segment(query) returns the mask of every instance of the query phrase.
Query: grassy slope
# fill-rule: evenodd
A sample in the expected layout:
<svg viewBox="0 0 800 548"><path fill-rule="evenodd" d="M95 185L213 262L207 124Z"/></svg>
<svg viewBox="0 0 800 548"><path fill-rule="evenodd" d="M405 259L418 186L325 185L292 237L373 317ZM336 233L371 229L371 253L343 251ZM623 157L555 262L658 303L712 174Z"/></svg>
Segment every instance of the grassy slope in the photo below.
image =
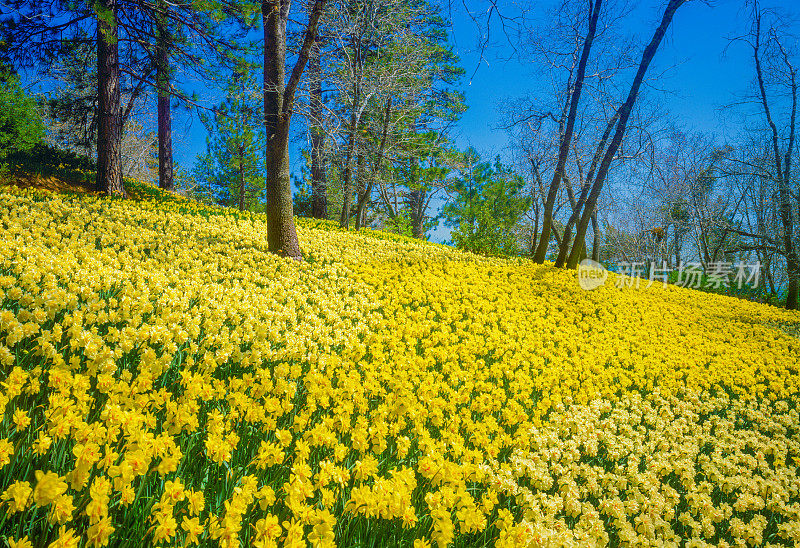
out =
<svg viewBox="0 0 800 548"><path fill-rule="evenodd" d="M326 222L298 220L305 261L297 265L266 253L265 217L201 205L131 182L132 201L54 194L36 189L1 194L0 303L10 315L0 316L0 378L7 401L0 436L15 447L0 475L0 491L23 479L35 486L34 470L50 470L67 478L75 508L66 523L84 536L102 538L98 523L114 527L112 542L135 545L187 533L164 526L169 517L186 515L186 499L168 501L167 479L205 494L206 504L198 519L209 546L228 538L257 539L273 518L282 523L281 540L299 530L316 538L331 533L340 545L406 545L423 538L474 546L556 535L577 542L621 543L630 535L664 539L697 536L716 543L748 537L735 520L754 526L776 543L790 537L798 496L797 475L798 313L680 288L616 289L611 281L598 291L581 292L574 274L520 260L488 259L388 234L342 232ZM50 509L35 504L25 513L9 514L2 534L54 539L59 531L45 520ZM784 507L735 506L745 491L723 487L737 476L743 486L757 476L777 484ZM139 457L152 463L129 480L118 479L107 496L108 517L90 515L91 489L103 475L120 479L118 467ZM84 479L74 446L93 444L113 462L102 473L93 461ZM705 531L692 507L705 490L703 478L711 478L710 505L722 515ZM652 499L657 493L663 503L623 509L620 519L602 501ZM33 452L40 431L55 440L40 456ZM734 418L711 431L698 425L711 416ZM33 422L25 430L13 421L17 410L26 410ZM142 432L164 439L160 446L140 441ZM712 455L716 476L705 469L703 455ZM756 453L775 456L768 462L744 457ZM643 515L664 527L642 527ZM109 406L123 410L127 419L115 418ZM600 480L599 493L584 487ZM654 465L667 467L647 477Z"/></svg>

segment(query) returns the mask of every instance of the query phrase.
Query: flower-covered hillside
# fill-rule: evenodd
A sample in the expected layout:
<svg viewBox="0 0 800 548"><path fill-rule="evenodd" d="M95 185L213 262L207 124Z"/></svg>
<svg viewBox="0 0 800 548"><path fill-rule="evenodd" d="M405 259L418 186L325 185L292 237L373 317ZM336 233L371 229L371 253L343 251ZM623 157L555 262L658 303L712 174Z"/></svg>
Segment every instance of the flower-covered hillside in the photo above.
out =
<svg viewBox="0 0 800 548"><path fill-rule="evenodd" d="M324 223L301 223L298 229L306 260L298 264L267 253L265 218L204 207L175 197L128 201L6 190L0 196L0 401L6 410L0 428L0 535L15 546L288 545L340 546L677 545L682 538L711 543L792 545L800 540L800 501L798 416L800 340L796 336L800 314L675 287L581 290L573 273L520 261L487 259L404 238L333 230Z"/></svg>

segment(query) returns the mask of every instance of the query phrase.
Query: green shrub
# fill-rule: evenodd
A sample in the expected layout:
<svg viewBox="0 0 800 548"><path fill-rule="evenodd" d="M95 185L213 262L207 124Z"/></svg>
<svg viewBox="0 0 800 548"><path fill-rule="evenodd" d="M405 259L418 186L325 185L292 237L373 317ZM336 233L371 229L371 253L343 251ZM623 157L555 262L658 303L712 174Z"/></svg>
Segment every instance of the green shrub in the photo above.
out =
<svg viewBox="0 0 800 548"><path fill-rule="evenodd" d="M8 170L6 160L10 153L21 151L29 151L37 144L41 142L45 134L45 129L35 100L27 94L21 86L18 77L11 76L0 81L0 172Z"/></svg>

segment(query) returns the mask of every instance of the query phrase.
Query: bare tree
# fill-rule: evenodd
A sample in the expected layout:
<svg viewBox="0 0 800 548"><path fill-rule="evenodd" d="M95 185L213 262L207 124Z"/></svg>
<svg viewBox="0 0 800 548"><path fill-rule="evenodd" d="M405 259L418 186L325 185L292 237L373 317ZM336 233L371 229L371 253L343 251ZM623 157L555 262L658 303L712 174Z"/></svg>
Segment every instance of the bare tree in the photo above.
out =
<svg viewBox="0 0 800 548"><path fill-rule="evenodd" d="M426 164L430 159L422 142L440 144L452 117L452 105L460 95L445 89L461 71L452 67L454 56L447 50L436 8L427 2L400 0L385 2L362 0L355 2L343 0L332 4L325 21L324 31L327 55L325 81L335 91L330 95L329 120L326 125L328 140L341 168L331 174L333 181L330 189L337 199L341 191L340 225L346 227L355 219L356 229L366 224L369 211L375 223L397 219L401 213L416 212L420 228L434 194L419 188L409 189L407 178L395 175L427 172L425 167L416 171L409 168L413 163ZM308 124L315 123L320 114L312 113ZM412 200L417 195L424 195L422 200Z"/></svg>
<svg viewBox="0 0 800 548"><path fill-rule="evenodd" d="M750 153L739 159L732 174L740 178L741 197L745 205L744 218L748 226L748 230L737 230L738 234L750 240L746 246L738 246L743 250L751 250L771 268L766 268L770 283L775 282L772 270L777 255L786 268L786 309L797 309L800 292L800 261L797 248L800 243L797 226L800 209L800 195L792 170L797 149L796 136L797 97L798 91L795 43L786 28L787 16L779 11L762 8L757 0L751 2L751 22L749 32L731 41L744 43L752 53L755 93L752 100L760 114L763 124L759 129L758 143L747 146ZM760 143L768 143L767 149Z"/></svg>
<svg viewBox="0 0 800 548"><path fill-rule="evenodd" d="M616 111L614 115L609 121L607 129L614 128L613 136L603 154L579 221L577 225L575 239L567 263L567 268L575 268L579 260L587 228L597 203L598 198L606 179L612 162L620 147L643 80L663 38L677 10L687 0L670 0L664 10L660 23L648 44L645 48L637 71L625 101ZM605 137L611 132L604 132Z"/></svg>
<svg viewBox="0 0 800 548"><path fill-rule="evenodd" d="M527 31L521 50L541 73L541 81L550 83L552 90L549 95L537 94L519 99L507 107L505 124L519 153L519 172L528 174L529 193L531 198L530 226L537 232L528 239L536 242L532 252L543 260L550 249L552 238L560 249L565 246L560 232L568 227L567 235L577 219L569 217L586 197L587 178L595 146L616 100L619 77L635 64L631 55L632 47L629 39L620 33L620 21L629 10L626 4L612 0L607 2L564 1L540 24L534 18L532 27L524 17L523 28ZM595 239L599 239L599 228Z"/></svg>
<svg viewBox="0 0 800 548"><path fill-rule="evenodd" d="M783 149L771 108L766 89L762 57L762 23L763 13L756 0L753 4L753 26L750 43L752 48L757 82L765 119L769 127L773 158L772 173L777 184L778 210L783 230L783 242L787 267L788 285L785 305L787 309L796 309L798 305L798 289L800 289L800 265L796 248L790 190L792 163L794 151L797 104L797 70L792 63L790 56L774 27L769 30L768 39L778 57L783 63L791 98L785 148Z"/></svg>
<svg viewBox="0 0 800 548"><path fill-rule="evenodd" d="M330 16L329 31L335 44L336 71L333 81L338 90L338 96L345 102L348 119L345 124L342 186L343 194L343 205L340 217L340 226L349 228L354 187L353 183L354 161L359 155L359 133L363 128L362 120L368 108L376 104L385 105L385 100L374 100L389 89L396 91L395 85L404 78L405 65L396 54L399 48L411 53L410 48L404 48L408 41L414 40L413 19L420 14L404 0L393 0L389 2L379 2L375 0L338 1Z"/></svg>
<svg viewBox="0 0 800 548"><path fill-rule="evenodd" d="M568 105L568 109L564 109L562 117L559 121L559 132L560 138L557 163L547 193L543 210L542 234L533 259L540 263L544 261L548 246L553 213L553 209L559 186L564 175L565 167L569 153L585 77L587 64L594 40L603 0L594 0L589 3L590 9L588 16L588 28L582 44L580 58L577 65L574 84L571 81L571 74L567 87L571 89Z"/></svg>

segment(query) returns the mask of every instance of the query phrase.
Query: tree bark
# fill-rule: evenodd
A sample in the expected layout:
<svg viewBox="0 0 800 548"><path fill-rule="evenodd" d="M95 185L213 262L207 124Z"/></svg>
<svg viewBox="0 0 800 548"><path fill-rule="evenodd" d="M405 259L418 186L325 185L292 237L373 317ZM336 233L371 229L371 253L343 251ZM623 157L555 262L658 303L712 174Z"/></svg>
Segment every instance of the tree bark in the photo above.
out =
<svg viewBox="0 0 800 548"><path fill-rule="evenodd" d="M577 111L585 76L586 68L597 26L602 0L594 0L591 5L592 6L589 19L589 27L584 41L581 55L578 66L575 84L569 99L570 105L564 133L561 137L558 160L547 195L543 212L543 225L542 234L534 258L535 262L542 263L545 259L549 245L550 236L549 231L552 224L553 210L559 186L564 173L573 134Z"/></svg>
<svg viewBox="0 0 800 548"><path fill-rule="evenodd" d="M262 14L264 33L264 121L266 133L266 206L269 250L281 256L302 260L300 249L293 218L293 211L288 144L289 130L296 89L308 60L310 50L316 37L317 25L325 4L325 0L316 0L311 8L302 46L288 82L286 82L286 29L290 5L289 0L262 0Z"/></svg>
<svg viewBox="0 0 800 548"><path fill-rule="evenodd" d="M349 125L349 132L343 180L343 205L340 220L340 226L344 228L349 228L350 212L352 197L352 164L356 138L356 130L359 122L358 109L358 105L360 101L360 82L357 76L354 82L354 90L353 101Z"/></svg>
<svg viewBox="0 0 800 548"><path fill-rule="evenodd" d="M97 47L98 73L98 99L99 105L97 151L97 189L111 196L127 197L122 178L121 145L121 121L120 74L117 27L117 0L99 0L97 6L98 10Z"/></svg>
<svg viewBox="0 0 800 548"><path fill-rule="evenodd" d="M411 188L406 195L406 201L411 218L412 237L419 239L424 239L424 225L425 199L426 191L420 187L417 183L419 179L419 161L416 156L412 156L409 160L409 167L410 175L409 180Z"/></svg>
<svg viewBox="0 0 800 548"><path fill-rule="evenodd" d="M239 186L239 211L245 211L245 196L246 186L244 172L244 144L240 142L238 146L237 155L238 153L238 164Z"/></svg>
<svg viewBox="0 0 800 548"><path fill-rule="evenodd" d="M355 198L356 212L358 212L357 208L357 204L363 194L366 187L364 170L365 168L365 153L362 149L357 155L356 162L356 167L354 179L354 186L356 190L354 198ZM360 228L360 220L356 215L356 226Z"/></svg>
<svg viewBox="0 0 800 548"><path fill-rule="evenodd" d="M426 191L420 189L410 191L410 200L412 216L412 237L419 239L424 239L425 235L424 226L424 209Z"/></svg>
<svg viewBox="0 0 800 548"><path fill-rule="evenodd" d="M610 135L615 126L618 119L619 112L616 112L608 122L603 134L598 144L591 164L576 205L564 229L564 234L559 246L559 253L555 262L555 266L560 268L563 267L568 257L569 249L569 245L571 241L573 227L580 217L582 209L585 204L592 186L597 166L601 159L607 142ZM596 216L596 212L591 213Z"/></svg>
<svg viewBox="0 0 800 548"><path fill-rule="evenodd" d="M158 3L161 12L158 16L156 28L156 80L158 96L157 100L159 179L159 188L172 191L174 187L173 153L172 144L170 79L169 68L169 54L170 42L169 33L166 28L163 13L165 8L163 0Z"/></svg>
<svg viewBox="0 0 800 548"><path fill-rule="evenodd" d="M796 309L798 305L798 291L800 287L800 264L793 240L794 232L789 185L789 180L791 167L791 156L793 152L795 135L795 121L797 101L797 89L795 73L787 58L786 62L791 79L792 105L789 132L789 143L785 156L785 166L782 162L780 151L779 137L776 124L773 120L766 93L760 56L761 13L755 4L755 32L753 50L757 79L762 107L771 132L771 141L774 157L775 176L778 188L778 213L783 229L783 241L787 267L787 292L785 304L786 309Z"/></svg>
<svg viewBox="0 0 800 548"><path fill-rule="evenodd" d="M585 207L576 231L575 240L568 260L567 267L573 269L577 266L591 215L594 212L599 194L602 189L612 161L618 150L625 133L627 122L631 113L642 82L649 66L673 18L676 11L687 0L670 0L664 12L662 19L651 40L646 47L626 100L619 108L619 116L614 135L603 157Z"/></svg>
<svg viewBox="0 0 800 548"><path fill-rule="evenodd" d="M317 38L312 48L309 60L310 102L311 163L312 189L312 217L320 219L326 219L328 215L327 194L327 173L324 156L325 146L325 135L322 125L323 114L322 89L321 52L319 37Z"/></svg>
<svg viewBox="0 0 800 548"><path fill-rule="evenodd" d="M365 207L372 193L374 183L382 167L382 162L385 151L393 99L391 95L387 100L386 106L384 112L384 121L381 139L373 172L372 173L362 195L360 196L357 204L356 229L359 230L362 225L362 217L364 213Z"/></svg>

